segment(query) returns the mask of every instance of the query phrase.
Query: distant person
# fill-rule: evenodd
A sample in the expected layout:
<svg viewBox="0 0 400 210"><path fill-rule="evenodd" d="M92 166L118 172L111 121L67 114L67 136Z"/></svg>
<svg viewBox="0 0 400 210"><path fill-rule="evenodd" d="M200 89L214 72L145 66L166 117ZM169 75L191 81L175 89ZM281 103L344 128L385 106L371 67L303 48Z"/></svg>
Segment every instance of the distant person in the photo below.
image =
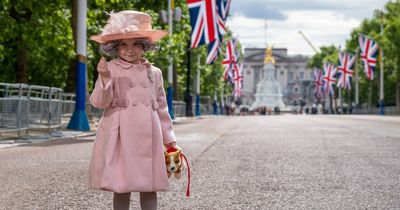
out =
<svg viewBox="0 0 400 210"><path fill-rule="evenodd" d="M218 115L218 105L216 101L213 101L212 105L213 107L213 113L214 115Z"/></svg>
<svg viewBox="0 0 400 210"><path fill-rule="evenodd" d="M318 112L318 110L316 104L313 104L311 108L311 114L317 114Z"/></svg>
<svg viewBox="0 0 400 210"><path fill-rule="evenodd" d="M260 114L262 115L266 115L267 109L265 106L261 106L263 107L260 107Z"/></svg>
<svg viewBox="0 0 400 210"><path fill-rule="evenodd" d="M280 114L280 109L277 105L274 109L275 114L278 115Z"/></svg>
<svg viewBox="0 0 400 210"><path fill-rule="evenodd" d="M90 38L99 43L102 56L97 68L99 75L90 98L92 105L97 108L105 109L100 124L96 133L89 171L89 188L114 192L113 201L114 209L129 209L131 192L140 192L140 205L142 209L157 210L157 191L165 191L169 189L169 181L167 176L163 145L168 148L177 146L170 116L168 111L163 83L162 72L142 57L143 53L154 48L155 43L167 34L165 31L151 29L151 16L145 13L134 11L124 11L116 13L111 13L108 21L101 33Z"/></svg>

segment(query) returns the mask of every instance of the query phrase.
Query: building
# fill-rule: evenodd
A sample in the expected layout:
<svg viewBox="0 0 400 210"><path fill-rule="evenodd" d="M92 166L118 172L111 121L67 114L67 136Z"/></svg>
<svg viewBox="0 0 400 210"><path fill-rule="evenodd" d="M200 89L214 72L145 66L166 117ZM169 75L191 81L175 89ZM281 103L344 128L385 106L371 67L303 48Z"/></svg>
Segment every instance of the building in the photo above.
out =
<svg viewBox="0 0 400 210"><path fill-rule="evenodd" d="M310 57L299 55L291 56L287 54L287 48L273 48L272 53L275 60L275 72L274 74L282 89L283 98L282 98L286 106L295 106L300 104L300 100L304 100L308 106L314 102L313 93L313 71L307 67L307 63ZM246 105L250 105L255 101L256 85L264 75L262 70L264 65L265 52L266 48L245 48L244 51L243 78L243 89L244 95L241 102Z"/></svg>

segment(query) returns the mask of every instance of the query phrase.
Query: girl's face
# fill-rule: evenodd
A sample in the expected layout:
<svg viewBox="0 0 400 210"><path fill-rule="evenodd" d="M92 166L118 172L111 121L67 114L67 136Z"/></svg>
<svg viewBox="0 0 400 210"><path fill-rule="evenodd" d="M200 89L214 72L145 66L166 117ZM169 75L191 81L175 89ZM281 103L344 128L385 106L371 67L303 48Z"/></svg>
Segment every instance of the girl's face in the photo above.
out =
<svg viewBox="0 0 400 210"><path fill-rule="evenodd" d="M143 53L144 53L143 46L139 41L139 39L124 39L126 40L121 40L118 46L118 56L122 59L126 61L131 63L138 64L140 63L140 60L139 60Z"/></svg>

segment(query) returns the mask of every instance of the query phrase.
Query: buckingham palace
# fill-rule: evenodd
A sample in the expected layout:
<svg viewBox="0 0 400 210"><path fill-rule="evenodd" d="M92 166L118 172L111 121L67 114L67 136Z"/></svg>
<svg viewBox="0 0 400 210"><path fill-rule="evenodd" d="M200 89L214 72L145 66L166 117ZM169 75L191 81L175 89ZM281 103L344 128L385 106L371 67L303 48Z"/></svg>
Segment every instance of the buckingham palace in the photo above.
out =
<svg viewBox="0 0 400 210"><path fill-rule="evenodd" d="M302 55L287 55L287 48L272 48L272 54L275 60L275 70L274 74L275 78L279 83L282 91L282 99L287 107L299 105L300 100L304 100L308 106L314 102L313 95L313 73L311 69L307 68L307 64L309 57ZM257 85L261 78L264 78L264 73L263 68L266 48L245 48L244 51L243 78L243 90L244 94L242 98L242 104L250 106L255 100L255 96Z"/></svg>

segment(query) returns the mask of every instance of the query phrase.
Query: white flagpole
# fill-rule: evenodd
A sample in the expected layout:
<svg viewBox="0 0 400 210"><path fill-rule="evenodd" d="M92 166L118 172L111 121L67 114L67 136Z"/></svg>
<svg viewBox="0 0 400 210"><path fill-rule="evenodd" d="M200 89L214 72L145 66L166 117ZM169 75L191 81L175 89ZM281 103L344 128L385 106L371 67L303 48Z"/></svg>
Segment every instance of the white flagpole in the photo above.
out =
<svg viewBox="0 0 400 210"><path fill-rule="evenodd" d="M383 60L383 53L382 46L379 46L380 58L380 99L379 103L380 107L380 115L384 115L384 77ZM381 37L383 34L383 16L381 17L380 30Z"/></svg>
<svg viewBox="0 0 400 210"><path fill-rule="evenodd" d="M173 101L173 91L174 93L173 86L173 59L171 55L170 55L169 59L168 57L169 62L167 78L168 83L167 92L167 102L169 114L172 120L173 119L175 118L174 114ZM168 0L168 16L169 36L169 44L171 48L172 42L173 27L172 12L174 2L174 0Z"/></svg>

